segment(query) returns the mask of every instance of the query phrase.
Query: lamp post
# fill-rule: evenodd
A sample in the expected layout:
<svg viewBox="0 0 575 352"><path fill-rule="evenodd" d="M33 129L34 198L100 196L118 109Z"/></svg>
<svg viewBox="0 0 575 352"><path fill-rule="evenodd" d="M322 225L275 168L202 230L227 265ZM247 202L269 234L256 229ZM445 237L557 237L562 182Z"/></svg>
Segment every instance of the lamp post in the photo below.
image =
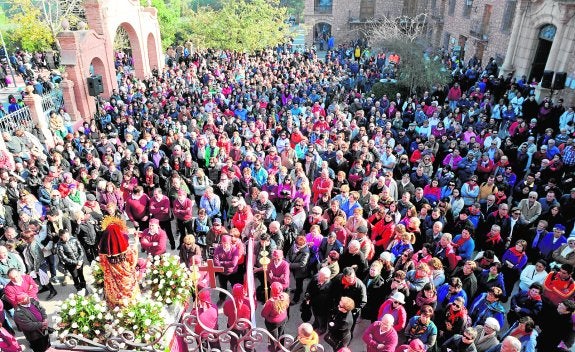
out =
<svg viewBox="0 0 575 352"><path fill-rule="evenodd" d="M10 70L10 73L12 78L12 82L15 88L16 87L17 87L13 69L11 63L9 59L4 40L1 28L0 31L0 41L1 39L3 49L6 56L8 66Z"/></svg>

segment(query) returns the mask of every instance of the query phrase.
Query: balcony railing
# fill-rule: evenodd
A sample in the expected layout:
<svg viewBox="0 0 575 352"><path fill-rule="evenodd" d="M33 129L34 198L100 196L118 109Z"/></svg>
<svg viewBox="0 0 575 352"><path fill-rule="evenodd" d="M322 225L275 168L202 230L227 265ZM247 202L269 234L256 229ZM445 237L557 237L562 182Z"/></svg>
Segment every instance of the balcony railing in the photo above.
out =
<svg viewBox="0 0 575 352"><path fill-rule="evenodd" d="M314 13L317 14L331 14L332 12L332 5L317 5L317 3L314 7Z"/></svg>

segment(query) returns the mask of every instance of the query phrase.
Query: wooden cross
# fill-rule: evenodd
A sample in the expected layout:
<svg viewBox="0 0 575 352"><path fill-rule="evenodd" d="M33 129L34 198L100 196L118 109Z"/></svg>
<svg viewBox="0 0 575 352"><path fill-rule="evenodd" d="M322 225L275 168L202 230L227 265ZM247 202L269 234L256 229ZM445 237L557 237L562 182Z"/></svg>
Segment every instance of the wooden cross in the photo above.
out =
<svg viewBox="0 0 575 352"><path fill-rule="evenodd" d="M209 284L211 288L215 288L216 286L216 273L220 272L224 272L224 268L222 267L215 266L214 263L213 259L207 259L206 264L205 266L200 266L198 267L200 271L204 271L207 272L209 279Z"/></svg>

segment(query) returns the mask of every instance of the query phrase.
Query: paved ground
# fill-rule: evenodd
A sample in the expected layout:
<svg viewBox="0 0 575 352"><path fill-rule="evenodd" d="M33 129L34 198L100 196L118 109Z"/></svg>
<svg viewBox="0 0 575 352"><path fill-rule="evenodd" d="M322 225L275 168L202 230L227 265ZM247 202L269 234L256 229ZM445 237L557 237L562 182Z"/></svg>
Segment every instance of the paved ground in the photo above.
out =
<svg viewBox="0 0 575 352"><path fill-rule="evenodd" d="M39 295L40 301L45 308L48 314L51 325L54 318L57 314L62 303L69 295L76 292L71 278L66 279L67 286L58 285L54 285L59 294L50 301L46 301L48 291ZM355 336L351 343L350 347L353 352L361 352L367 350L361 340L361 333L369 326L369 321L360 321L355 330ZM297 333L297 328L301 322L299 308L299 304L294 306L290 307L290 317L285 332L295 336ZM19 342L23 347L25 351L31 351L27 344L26 340L21 332L17 332L17 338ZM258 303L256 314L258 327L264 327L263 321L260 316L262 305ZM92 284L91 272L89 267L85 265L84 272L88 284ZM222 309L220 307L220 326L225 326L226 320L222 313ZM266 343L258 345L257 351L267 351ZM319 341L326 346L326 352L332 349L326 344L324 344L323 338ZM55 335L52 335L53 344L58 343L55 339ZM218 301L215 293L212 298L214 302ZM168 251L174 255L178 251ZM306 280L304 287L308 284Z"/></svg>

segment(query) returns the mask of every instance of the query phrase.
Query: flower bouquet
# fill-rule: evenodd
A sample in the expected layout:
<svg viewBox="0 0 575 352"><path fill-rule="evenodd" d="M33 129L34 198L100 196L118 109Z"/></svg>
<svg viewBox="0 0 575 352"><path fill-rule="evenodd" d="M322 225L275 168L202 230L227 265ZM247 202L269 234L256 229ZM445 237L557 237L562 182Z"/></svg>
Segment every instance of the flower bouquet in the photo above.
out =
<svg viewBox="0 0 575 352"><path fill-rule="evenodd" d="M59 334L60 339L64 339L69 334L81 335L88 339L98 342L104 342L109 335L110 328L109 323L113 318L108 309L106 303L100 299L97 295L93 295L86 297L82 295L72 294L62 303L59 315L54 317L56 328Z"/></svg>
<svg viewBox="0 0 575 352"><path fill-rule="evenodd" d="M114 327L113 336L129 331L134 334L135 343L149 343L161 337L164 328L166 324L166 319L165 312L162 304L144 296L133 304L123 308L116 307L113 311L115 318L112 324Z"/></svg>
<svg viewBox="0 0 575 352"><path fill-rule="evenodd" d="M165 254L167 255L155 256L150 261L151 265L148 269L144 282L144 286L149 286L152 299L156 301L169 305L176 303L184 303L192 294L194 289L194 285L189 271L184 264L179 262L179 257Z"/></svg>

